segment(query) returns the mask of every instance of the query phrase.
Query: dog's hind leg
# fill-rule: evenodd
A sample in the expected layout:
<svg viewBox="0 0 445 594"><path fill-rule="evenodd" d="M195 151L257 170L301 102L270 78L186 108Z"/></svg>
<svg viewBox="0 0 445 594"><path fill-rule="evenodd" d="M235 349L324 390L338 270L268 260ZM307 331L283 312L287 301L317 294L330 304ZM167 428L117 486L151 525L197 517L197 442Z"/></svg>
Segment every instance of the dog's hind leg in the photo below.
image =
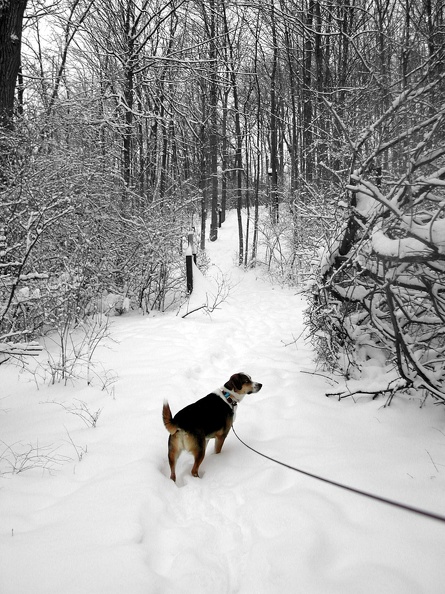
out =
<svg viewBox="0 0 445 594"><path fill-rule="evenodd" d="M179 443L179 437L177 432L176 434L170 435L169 439L168 456L169 463L171 472L170 476L171 480L176 481L176 476L175 469L177 460L182 450Z"/></svg>

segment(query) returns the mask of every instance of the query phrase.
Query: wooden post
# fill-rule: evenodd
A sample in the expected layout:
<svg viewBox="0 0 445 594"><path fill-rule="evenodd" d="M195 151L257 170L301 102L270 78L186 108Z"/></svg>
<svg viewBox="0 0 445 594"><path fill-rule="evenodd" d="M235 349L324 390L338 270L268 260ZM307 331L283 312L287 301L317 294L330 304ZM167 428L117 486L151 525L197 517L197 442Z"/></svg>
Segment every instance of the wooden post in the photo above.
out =
<svg viewBox="0 0 445 594"><path fill-rule="evenodd" d="M186 251L186 268L187 290L187 294L191 294L193 290L193 233L188 233L188 245Z"/></svg>
<svg viewBox="0 0 445 594"><path fill-rule="evenodd" d="M191 237L191 243L192 249L193 261L196 266L197 262L197 249L194 234L195 236L195 227L193 227L193 232L189 234L189 244L190 242L190 235Z"/></svg>
<svg viewBox="0 0 445 594"><path fill-rule="evenodd" d="M5 229L2 227L0 227L0 264L2 264L5 262L6 246L7 248L6 240ZM5 272L6 271L0 269L0 274L4 274Z"/></svg>

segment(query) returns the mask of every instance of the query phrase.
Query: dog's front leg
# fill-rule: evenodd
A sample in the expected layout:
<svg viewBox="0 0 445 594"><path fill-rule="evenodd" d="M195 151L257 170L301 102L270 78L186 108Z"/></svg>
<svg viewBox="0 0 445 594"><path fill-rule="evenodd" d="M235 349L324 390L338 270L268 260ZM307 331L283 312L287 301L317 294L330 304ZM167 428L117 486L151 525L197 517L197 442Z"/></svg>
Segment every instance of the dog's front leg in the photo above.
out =
<svg viewBox="0 0 445 594"><path fill-rule="evenodd" d="M217 434L215 436L215 453L218 454L220 453L223 446L225 440L228 434L228 432L224 431L223 433Z"/></svg>
<svg viewBox="0 0 445 594"><path fill-rule="evenodd" d="M194 477L199 477L198 471L201 464L205 456L206 447L207 443L205 438L200 439L196 437L194 446L192 450L192 454L194 455L194 464L191 473Z"/></svg>

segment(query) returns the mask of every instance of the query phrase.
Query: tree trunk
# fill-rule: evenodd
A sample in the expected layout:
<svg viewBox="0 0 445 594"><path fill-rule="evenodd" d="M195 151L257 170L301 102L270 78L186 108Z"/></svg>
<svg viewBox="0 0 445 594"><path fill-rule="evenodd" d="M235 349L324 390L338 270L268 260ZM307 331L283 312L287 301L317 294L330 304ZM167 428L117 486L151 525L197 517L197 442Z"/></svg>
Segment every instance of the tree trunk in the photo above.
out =
<svg viewBox="0 0 445 594"><path fill-rule="evenodd" d="M134 8L128 3L126 10L124 29L127 57L124 73L124 87L125 117L125 122L123 136L123 177L125 186L128 190L131 184L132 146L133 124L134 81L134 69L135 65L134 44L134 33L133 29L134 19Z"/></svg>
<svg viewBox="0 0 445 594"><path fill-rule="evenodd" d="M247 115L248 114L244 113L245 121L245 169L246 173L245 178L245 199L247 218L246 224L245 243L244 264L246 268L248 264L249 231L250 233L250 194L249 181L251 172L250 171L250 165L249 156L250 152L249 148L248 129L248 122Z"/></svg>
<svg viewBox="0 0 445 594"><path fill-rule="evenodd" d="M313 158L311 153L312 145L312 136L313 114L312 102L313 98L312 85L312 64L313 48L312 46L314 1L310 0L308 10L305 19L305 25L303 51L303 87L302 91L303 111L303 128L302 145L303 157L302 164L305 173L308 180L312 180L313 170Z"/></svg>
<svg viewBox="0 0 445 594"><path fill-rule="evenodd" d="M227 185L228 153L227 123L228 109L228 100L229 92L225 90L223 93L223 108L222 131L222 165L221 188L221 223L225 222L227 202Z"/></svg>
<svg viewBox="0 0 445 594"><path fill-rule="evenodd" d="M210 105L210 121L209 140L210 162L211 188L211 212L210 241L216 241L218 234L218 173L217 169L218 161L218 84L217 80L218 76L218 59L216 42L217 32L217 26L215 12L215 0L210 0L210 7L209 39L210 83L209 93Z"/></svg>
<svg viewBox="0 0 445 594"><path fill-rule="evenodd" d="M21 42L23 17L27 2L27 0L8 0L0 3L0 117L0 128L12 128L13 124L14 98L17 78L20 67L21 57Z"/></svg>
<svg viewBox="0 0 445 594"><path fill-rule="evenodd" d="M238 93L238 87L237 76L235 70L235 63L233 53L233 48L229 33L229 26L224 3L223 4L224 31L229 52L229 62L230 80L233 99L233 106L235 125L236 146L235 151L235 164L237 184L236 194L237 196L237 215L238 225L239 247L239 265L242 265L244 260L244 237L242 223L242 196L243 174L243 157L242 153L243 141L241 126Z"/></svg>
<svg viewBox="0 0 445 594"><path fill-rule="evenodd" d="M261 144L262 129L261 128L261 113L262 109L261 100L261 93L260 82L257 73L255 77L256 94L257 98L256 107L256 128L257 132L256 139L256 161L255 184L254 209L254 229L252 245L251 265L255 267L256 263L258 240L259 214L259 200L262 160L262 156L260 148ZM259 36L256 37L254 60L254 72L258 73L258 40Z"/></svg>
<svg viewBox="0 0 445 594"><path fill-rule="evenodd" d="M204 85L202 85L201 90L202 95L201 96L202 119L200 133L200 179L201 201L201 227L200 246L201 250L205 250L206 238L207 203L207 184L208 180L207 175L207 160L206 156L208 149L206 125L207 111L207 103L206 90Z"/></svg>
<svg viewBox="0 0 445 594"><path fill-rule="evenodd" d="M274 5L272 0L271 7L272 38L273 48L273 58L270 89L270 175L271 186L270 190L271 204L271 214L273 222L278 222L278 139L277 141L278 109L276 95L276 84L278 60L278 51L277 40Z"/></svg>
<svg viewBox="0 0 445 594"><path fill-rule="evenodd" d="M285 21L284 28L286 47L287 66L289 74L291 109L290 136L289 148L291 167L291 194L294 198L297 190L298 168L297 146L298 142L297 129L297 106L296 104L297 90L295 67L294 49L288 24ZM283 2L281 0L280 5L283 12Z"/></svg>

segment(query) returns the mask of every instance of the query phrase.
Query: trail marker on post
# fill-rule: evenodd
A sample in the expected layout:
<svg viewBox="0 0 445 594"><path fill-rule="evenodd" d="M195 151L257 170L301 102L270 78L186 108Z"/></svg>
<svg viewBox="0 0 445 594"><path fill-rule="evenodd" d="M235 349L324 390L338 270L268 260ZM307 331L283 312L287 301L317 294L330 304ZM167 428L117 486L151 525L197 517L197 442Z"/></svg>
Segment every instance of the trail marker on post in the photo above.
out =
<svg viewBox="0 0 445 594"><path fill-rule="evenodd" d="M186 269L187 289L187 293L191 294L193 290L193 260L196 264L196 252L194 252L194 235L192 231L188 235L188 245L186 249Z"/></svg>

